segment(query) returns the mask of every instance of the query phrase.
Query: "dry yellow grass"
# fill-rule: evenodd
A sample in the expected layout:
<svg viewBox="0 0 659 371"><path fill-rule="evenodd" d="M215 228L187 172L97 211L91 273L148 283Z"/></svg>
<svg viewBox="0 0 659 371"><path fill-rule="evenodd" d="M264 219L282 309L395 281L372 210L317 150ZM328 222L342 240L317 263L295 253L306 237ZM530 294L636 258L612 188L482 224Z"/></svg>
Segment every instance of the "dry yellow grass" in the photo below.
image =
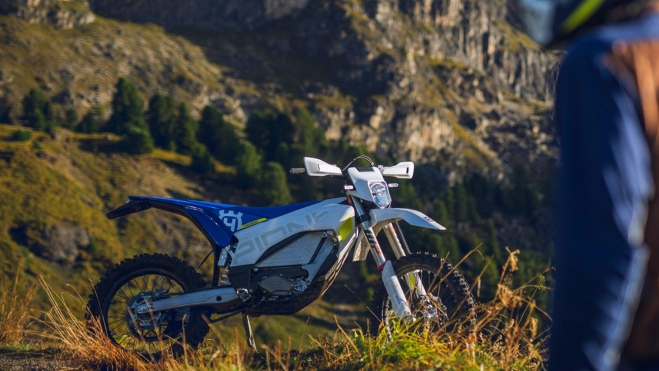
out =
<svg viewBox="0 0 659 371"><path fill-rule="evenodd" d="M145 370L173 371L248 370L369 370L398 369L402 370L435 369L462 371L471 370L542 370L546 355L546 334L539 329L539 320L547 315L536 307L532 297L525 297L523 293L527 288L546 289L541 286L524 286L514 289L505 285L506 277L516 270L517 252L511 252L505 265L495 299L478 307L478 319L475 325L464 322L455 324L450 330L445 328L430 332L417 324L393 323L391 332L383 331L374 338L360 330L346 331L338 325L333 337L311 338L312 345L307 349L294 349L299 339L290 339L284 344L280 343L270 348L264 346L257 352L248 349L235 330L233 336L218 333L213 327L208 339L197 352L186 351L179 359L167 354L157 357L145 357L117 348L106 336L99 336L101 324L89 323L75 315L72 306L85 306L84 300L75 292L68 294L56 294L44 280L39 281L52 307L40 316L46 330L40 334L43 344L56 344L62 351L63 356L82 369ZM21 313L21 317L13 317L17 323L26 323L29 299L11 299L11 289L1 297L4 304L0 313ZM8 333L23 333L21 327ZM18 276L12 287L17 286Z"/></svg>
<svg viewBox="0 0 659 371"><path fill-rule="evenodd" d="M2 278L0 275L0 346L16 344L24 340L25 330L29 324L31 319L30 315L31 311L30 307L34 293L35 285L30 285L24 290L20 290L23 277L20 273L22 270L22 262L18 267L13 283L9 284L2 282Z"/></svg>

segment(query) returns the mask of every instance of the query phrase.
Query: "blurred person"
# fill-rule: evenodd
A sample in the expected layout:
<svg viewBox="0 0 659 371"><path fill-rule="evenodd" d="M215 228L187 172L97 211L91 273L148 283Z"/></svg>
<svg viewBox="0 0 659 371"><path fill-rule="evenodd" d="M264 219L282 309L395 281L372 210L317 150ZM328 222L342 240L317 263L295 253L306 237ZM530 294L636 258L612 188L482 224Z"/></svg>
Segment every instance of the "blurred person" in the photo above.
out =
<svg viewBox="0 0 659 371"><path fill-rule="evenodd" d="M562 157L557 190L555 252L556 278L550 346L549 371L587 370L659 370L659 192L655 191L659 183L659 1L585 0L519 0L523 19L532 38L547 47L568 43L567 55L560 68L556 89L555 120L560 139Z"/></svg>

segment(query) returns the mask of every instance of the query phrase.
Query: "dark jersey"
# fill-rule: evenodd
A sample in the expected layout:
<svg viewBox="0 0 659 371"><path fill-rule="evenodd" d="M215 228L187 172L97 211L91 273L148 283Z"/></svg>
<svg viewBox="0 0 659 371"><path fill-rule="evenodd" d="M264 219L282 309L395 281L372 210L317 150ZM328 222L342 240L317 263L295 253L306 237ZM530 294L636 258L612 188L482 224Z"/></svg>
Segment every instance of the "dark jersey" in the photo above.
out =
<svg viewBox="0 0 659 371"><path fill-rule="evenodd" d="M648 45L659 44L659 14L652 13L624 23L603 27L579 39L570 49L560 69L557 86L555 119L561 140L562 163L559 180L555 246L557 278L554 306L555 325L553 329L550 366L551 370L611 370L615 368L628 335L646 275L647 262L650 256L646 241L646 223L650 203L654 195L653 166L657 157L649 143L648 125L659 125L645 120L651 100L641 99L638 80L648 77L631 68L623 68L633 57L624 54L630 50L645 50L654 61L649 64L659 67L659 54L652 57L653 47L635 48L641 44ZM657 83L659 87L659 69L657 69Z"/></svg>

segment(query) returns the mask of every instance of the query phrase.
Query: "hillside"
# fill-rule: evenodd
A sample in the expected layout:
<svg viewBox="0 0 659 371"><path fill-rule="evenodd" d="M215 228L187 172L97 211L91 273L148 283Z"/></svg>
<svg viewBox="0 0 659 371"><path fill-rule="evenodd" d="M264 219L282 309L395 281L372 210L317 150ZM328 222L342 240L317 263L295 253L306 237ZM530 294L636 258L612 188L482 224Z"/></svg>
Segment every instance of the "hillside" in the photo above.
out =
<svg viewBox="0 0 659 371"><path fill-rule="evenodd" d="M187 104L196 122L205 106L217 107L241 142L251 137L245 128L251 117L281 118L298 129L303 121L322 134L301 148L339 157L367 151L384 164L413 159L419 167L414 180L391 192L402 206L420 209L450 228L446 235L410 231L409 240L418 249L458 259L478 245L485 256L497 257L484 279L482 301L493 297L505 247L523 249L518 282L526 282L550 264L548 206L551 202L551 173L557 163L558 149L549 120L553 75L558 57L540 50L517 29L507 1L476 2L467 0L284 0L215 1L207 0L142 1L114 0L0 0L0 229L1 277L8 281L20 267L32 279L42 274L56 290L65 290L67 283L85 293L102 272L113 264L138 253L163 252L200 264L209 246L187 220L154 210L111 222L103 214L125 202L128 194L191 198L245 204L263 200L256 187L241 185L231 161L215 161L213 176L198 174L190 168L191 156L160 148L145 155L129 155L120 150L121 136L108 132L85 134L58 127L48 133L30 129L31 138L24 142L11 139L17 129L26 126L23 101L36 86L53 102L54 120L62 123L72 107L80 118L92 111L103 124L109 120L117 79L125 77L134 82L144 103L157 93ZM371 293L353 277L373 281L374 266L350 264L326 299L288 320L255 322L264 342L274 343L312 317L310 332L321 334L335 326L332 315L340 312L338 321L349 328L364 322L367 312L359 300L368 301ZM297 202L313 196L337 196L328 187L289 178L285 182ZM473 258L463 264L469 280L475 280L484 262ZM265 159L286 166L299 162L302 152L284 162L257 145ZM47 304L42 294L35 303L43 309ZM537 298L545 306L546 293Z"/></svg>

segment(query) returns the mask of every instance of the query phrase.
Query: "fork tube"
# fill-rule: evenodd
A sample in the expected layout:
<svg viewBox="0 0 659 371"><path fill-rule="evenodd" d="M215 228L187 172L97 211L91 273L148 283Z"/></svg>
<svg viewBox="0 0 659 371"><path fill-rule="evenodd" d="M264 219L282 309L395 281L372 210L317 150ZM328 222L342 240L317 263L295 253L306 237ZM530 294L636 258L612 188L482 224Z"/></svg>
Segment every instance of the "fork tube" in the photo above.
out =
<svg viewBox="0 0 659 371"><path fill-rule="evenodd" d="M388 224L383 229L388 240L397 259L406 256L405 250L402 245L398 237L395 229L392 223ZM414 289L418 295L422 296L426 296L426 291L423 284L420 276L414 272L410 272L405 275L405 279L409 287Z"/></svg>
<svg viewBox="0 0 659 371"><path fill-rule="evenodd" d="M375 260L378 267L378 271L382 271L386 262L386 259L377 240L371 225L371 222L367 220L363 220L361 226L363 231L371 248L370 250ZM369 214L365 212L362 206L360 201L353 198L353 205L355 208L357 215L362 218L366 218Z"/></svg>
<svg viewBox="0 0 659 371"><path fill-rule="evenodd" d="M386 225L383 229L388 240L397 259L399 259L404 256L406 256L406 253L400 241L392 224L391 223Z"/></svg>

